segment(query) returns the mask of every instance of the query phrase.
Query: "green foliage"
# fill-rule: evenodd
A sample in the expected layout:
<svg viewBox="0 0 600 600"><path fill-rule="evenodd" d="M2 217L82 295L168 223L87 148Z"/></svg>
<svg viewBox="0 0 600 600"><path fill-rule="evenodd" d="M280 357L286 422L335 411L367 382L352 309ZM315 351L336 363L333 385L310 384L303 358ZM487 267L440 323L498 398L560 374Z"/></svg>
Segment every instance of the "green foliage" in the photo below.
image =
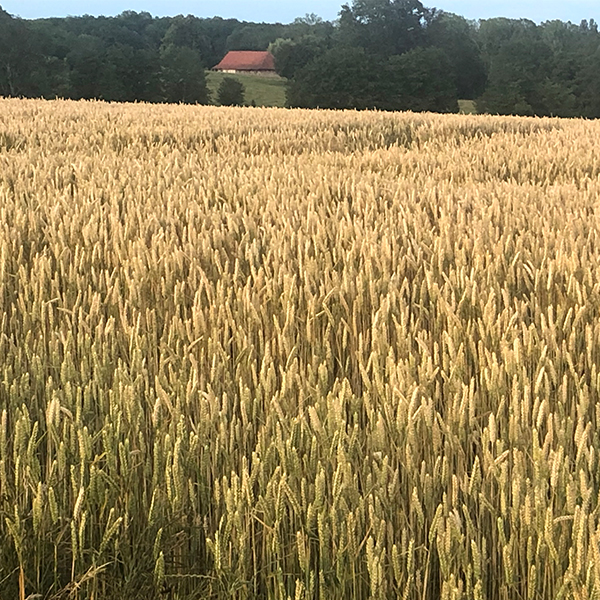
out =
<svg viewBox="0 0 600 600"><path fill-rule="evenodd" d="M217 97L218 89L223 79L229 77L236 79L242 83L245 89L245 98L246 104L259 106L274 107L284 107L286 103L286 80L278 77L267 77L251 74L227 74L219 72L210 71L206 73L207 84L210 95L213 99Z"/></svg>
<svg viewBox="0 0 600 600"><path fill-rule="evenodd" d="M451 63L444 51L438 48L417 48L399 56L394 56L389 59L386 71L390 92L386 98L390 105L383 104L383 108L398 110L445 112L458 112L456 83Z"/></svg>
<svg viewBox="0 0 600 600"><path fill-rule="evenodd" d="M278 39L285 36L285 25L277 24L259 23L261 24L250 23L236 29L227 39L227 50L240 50L263 51L273 42Z"/></svg>
<svg viewBox="0 0 600 600"><path fill-rule="evenodd" d="M600 34L594 20L576 25L555 20L538 25L531 21L500 18L476 22L423 5L419 0L354 0L342 6L337 22L327 22L312 13L289 24L248 23L217 17L209 19L187 16L156 18L146 12L127 11L115 17L74 17L25 21L0 10L0 96L95 98L114 101L208 102L203 68L213 68L229 50L272 50L278 74L288 80L288 106L314 106L427 110L455 110L454 98L475 100L480 111L505 114L600 117ZM279 81L263 92L251 96L257 104L281 105ZM431 59L435 54L420 53L425 49L438 49L439 69Z"/></svg>
<svg viewBox="0 0 600 600"><path fill-rule="evenodd" d="M596 31L554 21L538 26L534 22L523 20L494 19L482 22L478 35L482 50L482 55L488 70L488 84L478 103L479 109L490 113L548 116L600 116L595 107L600 78L600 72L597 68L597 50L600 39Z"/></svg>
<svg viewBox="0 0 600 600"><path fill-rule="evenodd" d="M364 49L337 48L332 49L300 70L288 86L288 104L293 107L343 109L369 109L458 112L456 88L450 63L443 51L436 48L419 48L401 55L393 56L386 61L379 57L367 54Z"/></svg>
<svg viewBox="0 0 600 600"><path fill-rule="evenodd" d="M527 20L493 19L482 23L479 33L484 57L488 64L488 86L478 104L487 112L506 114L533 115L540 106L542 98L539 86L540 73L548 77L550 55L548 47L541 40L535 23Z"/></svg>
<svg viewBox="0 0 600 600"><path fill-rule="evenodd" d="M161 67L161 79L163 98L166 102L199 103L203 104L208 103L209 97L206 82L205 72L198 52L188 47L179 47L170 45L162 49L160 57Z"/></svg>
<svg viewBox="0 0 600 600"><path fill-rule="evenodd" d="M212 19L201 19L191 15L174 17L162 40L162 46L173 45L179 47L191 48L199 53L206 68L211 68L219 62L226 52L229 38L240 25L237 21L232 19L226 20L216 17Z"/></svg>
<svg viewBox="0 0 600 600"><path fill-rule="evenodd" d="M600 118L600 44L594 52L590 52L581 63L575 84L579 93L580 105L580 115L590 118Z"/></svg>
<svg viewBox="0 0 600 600"><path fill-rule="evenodd" d="M102 81L106 71L105 54L105 49L101 40L94 36L87 34L81 34L73 42L72 49L66 57L70 72L71 96L76 99L102 98Z"/></svg>
<svg viewBox="0 0 600 600"><path fill-rule="evenodd" d="M433 18L434 11L424 7L420 0L353 0L352 5L343 5L340 13L339 30L339 38L342 44L348 46L359 46L371 53L386 56L400 54L425 43L426 33L426 28Z"/></svg>
<svg viewBox="0 0 600 600"><path fill-rule="evenodd" d="M218 103L223 106L240 106L244 104L245 96L245 92L244 85L237 79L230 77L225 77L220 84L217 95Z"/></svg>
<svg viewBox="0 0 600 600"><path fill-rule="evenodd" d="M309 107L403 110L457 112L457 90L468 91L472 97L476 92L483 67L473 70L473 79L464 81L459 75L465 67L471 68L477 63L474 42L452 63L446 54L459 46L465 28L462 23L454 24L440 20L436 23L442 42L438 48L425 48L429 28L435 21L435 11L426 8L417 0L354 0L352 6L343 5L334 47L330 50L322 49L311 62L311 56L318 47L315 43L281 42L273 48L279 73L294 80L288 85L288 105L293 106Z"/></svg>
<svg viewBox="0 0 600 600"><path fill-rule="evenodd" d="M242 23L234 19L211 18L203 19L189 15L170 18L156 18L147 13L128 11L116 17L95 17L89 16L21 21L4 16L12 29L22 28L14 34L3 28L4 21L0 20L0 64L7 64L2 55L10 55L10 80L3 76L0 65L0 92L4 95L40 95L46 97L97 98L120 101L206 101L198 64L209 69L219 62L229 49L265 49L278 38L296 41L310 37L320 44L322 36L330 36L334 25L311 15L297 19L289 25ZM251 98L258 104L281 105L286 101L281 92L282 82L271 81L251 86L257 89ZM34 45L39 57L34 60L25 50L24 43L26 39ZM17 63L24 64L24 68L16 68ZM24 75L29 85L24 85Z"/></svg>
<svg viewBox="0 0 600 600"><path fill-rule="evenodd" d="M319 38L311 35L307 35L297 40L287 39L279 39L268 47L274 57L277 73L281 76L288 79L293 78L300 69L304 67L328 49L328 40Z"/></svg>
<svg viewBox="0 0 600 600"><path fill-rule="evenodd" d="M312 13L305 16L296 18L291 24L286 27L286 37L290 39L297 40L310 35L316 39L326 39L331 37L335 31L334 24L324 20L316 14Z"/></svg>
<svg viewBox="0 0 600 600"><path fill-rule="evenodd" d="M36 77L43 68L44 61L35 38L31 33L24 21L12 17L0 7L0 96L26 96L30 97L40 95L39 81Z"/></svg>
<svg viewBox="0 0 600 600"><path fill-rule="evenodd" d="M476 30L472 23L457 15L438 11L427 29L427 37L430 45L443 50L447 61L449 61L454 79L458 97L465 99L473 99L481 95L484 91L487 77L485 66L476 39Z"/></svg>
<svg viewBox="0 0 600 600"><path fill-rule="evenodd" d="M103 97L108 100L133 102L137 100L150 101L160 101L160 84L159 53L151 49L137 49L121 44L116 44L106 49L106 66L109 70L110 81L104 83Z"/></svg>
<svg viewBox="0 0 600 600"><path fill-rule="evenodd" d="M203 24L201 19L188 15L187 17L179 16L174 18L172 23L163 38L162 42L164 46L169 46L184 47L193 49L201 55L206 53L209 43L202 26Z"/></svg>
<svg viewBox="0 0 600 600"><path fill-rule="evenodd" d="M293 107L314 108L347 109L355 108L360 109L376 108L381 101L381 94L379 62L360 48L346 48L336 47L316 59L298 71L295 78L288 84L288 106Z"/></svg>

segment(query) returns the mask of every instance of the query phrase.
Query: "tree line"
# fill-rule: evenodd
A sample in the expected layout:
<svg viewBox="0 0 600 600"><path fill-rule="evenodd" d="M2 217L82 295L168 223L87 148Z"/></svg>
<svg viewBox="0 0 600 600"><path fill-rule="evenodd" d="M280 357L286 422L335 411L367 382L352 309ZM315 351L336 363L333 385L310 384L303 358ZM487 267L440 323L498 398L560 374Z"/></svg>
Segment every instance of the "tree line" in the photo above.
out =
<svg viewBox="0 0 600 600"><path fill-rule="evenodd" d="M537 24L531 21L500 18L473 21L423 5L419 0L355 0L342 6L336 22L326 22L312 14L288 24L249 23L231 19L184 16L157 18L148 13L128 11L116 17L77 17L25 20L13 17L0 8L0 95L9 96L160 102L210 102L204 70L214 67L229 50L272 50L278 73L287 79L288 106L307 107L456 112L458 99L475 100L480 111L503 114L600 117L600 35L593 19L577 25L556 20Z"/></svg>

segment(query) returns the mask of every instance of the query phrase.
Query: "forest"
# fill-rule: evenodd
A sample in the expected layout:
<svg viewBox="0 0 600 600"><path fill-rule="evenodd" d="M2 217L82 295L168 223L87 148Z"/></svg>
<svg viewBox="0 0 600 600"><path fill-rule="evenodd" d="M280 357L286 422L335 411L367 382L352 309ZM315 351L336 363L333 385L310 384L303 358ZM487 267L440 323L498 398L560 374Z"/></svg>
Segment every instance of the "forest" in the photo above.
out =
<svg viewBox="0 0 600 600"><path fill-rule="evenodd" d="M27 20L12 16L0 8L0 97L95 99L126 102L214 103L206 83L206 73L230 50L270 50L275 56L278 73L287 80L287 103L289 107L457 112L459 99L475 101L479 113L600 118L600 35L594 19L576 24L554 20L537 24L531 20L499 18L471 21L460 16L424 6L419 0L355 0L341 7L337 21L329 22L309 14L288 24L243 22L235 19L201 18L194 16L154 17L146 12L127 11L115 17L89 16Z"/></svg>

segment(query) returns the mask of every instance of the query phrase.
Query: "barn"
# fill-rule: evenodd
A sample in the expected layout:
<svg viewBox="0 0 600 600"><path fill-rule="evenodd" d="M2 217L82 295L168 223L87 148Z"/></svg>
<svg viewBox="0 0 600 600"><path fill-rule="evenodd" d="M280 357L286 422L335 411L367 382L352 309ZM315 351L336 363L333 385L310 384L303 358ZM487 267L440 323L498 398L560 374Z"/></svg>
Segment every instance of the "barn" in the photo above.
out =
<svg viewBox="0 0 600 600"><path fill-rule="evenodd" d="M255 74L265 76L277 76L275 69L275 63L273 55L267 51L230 51L213 70L228 73L240 73Z"/></svg>

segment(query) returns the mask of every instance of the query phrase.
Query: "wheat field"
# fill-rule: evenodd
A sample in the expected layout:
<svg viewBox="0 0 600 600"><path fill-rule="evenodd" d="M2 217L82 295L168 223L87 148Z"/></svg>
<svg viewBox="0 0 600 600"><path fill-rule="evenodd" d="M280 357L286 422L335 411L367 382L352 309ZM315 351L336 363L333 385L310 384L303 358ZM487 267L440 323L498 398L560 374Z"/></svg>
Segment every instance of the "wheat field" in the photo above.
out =
<svg viewBox="0 0 600 600"><path fill-rule="evenodd" d="M0 599L204 599L351 600L400 598L414 600L600 598L600 123L568 120L402 114L0 100Z"/></svg>

